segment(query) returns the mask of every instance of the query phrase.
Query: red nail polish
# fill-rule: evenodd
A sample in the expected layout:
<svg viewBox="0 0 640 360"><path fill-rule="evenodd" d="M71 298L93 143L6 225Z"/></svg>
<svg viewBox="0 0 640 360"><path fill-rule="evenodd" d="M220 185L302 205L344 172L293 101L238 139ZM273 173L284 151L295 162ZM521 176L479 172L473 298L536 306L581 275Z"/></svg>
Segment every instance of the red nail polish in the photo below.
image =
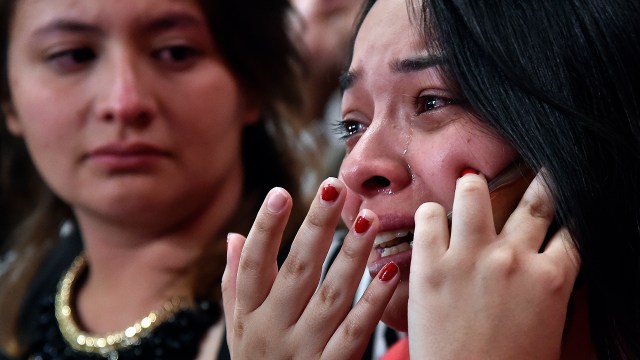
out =
<svg viewBox="0 0 640 360"><path fill-rule="evenodd" d="M321 199L325 201L331 202L335 201L338 197L339 193L335 187L331 184L327 184L322 188Z"/></svg>
<svg viewBox="0 0 640 360"><path fill-rule="evenodd" d="M371 225L371 221L362 216L358 216L355 223L354 228L355 228L355 232L361 234L367 231Z"/></svg>
<svg viewBox="0 0 640 360"><path fill-rule="evenodd" d="M468 174L474 174L478 175L480 172L478 170L471 168L466 168L461 172L460 177L462 177Z"/></svg>
<svg viewBox="0 0 640 360"><path fill-rule="evenodd" d="M398 265L393 262L389 262L382 268L378 276L381 281L386 282L394 278L398 272L399 270Z"/></svg>

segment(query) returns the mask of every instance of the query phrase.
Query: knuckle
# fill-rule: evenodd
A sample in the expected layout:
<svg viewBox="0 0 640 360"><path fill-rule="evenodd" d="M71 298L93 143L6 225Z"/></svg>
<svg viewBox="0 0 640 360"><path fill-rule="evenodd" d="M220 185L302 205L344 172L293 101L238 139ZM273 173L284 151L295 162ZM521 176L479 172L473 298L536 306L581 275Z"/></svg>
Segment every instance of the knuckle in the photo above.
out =
<svg viewBox="0 0 640 360"><path fill-rule="evenodd" d="M513 248L506 246L501 246L496 249L492 253L490 259L491 271L502 276L503 277L507 278L518 271L520 265L520 261L517 253Z"/></svg>
<svg viewBox="0 0 640 360"><path fill-rule="evenodd" d="M358 301L358 302L366 307L375 307L379 301L375 301L379 298L377 297L376 297L372 291L365 291L361 297Z"/></svg>
<svg viewBox="0 0 640 360"><path fill-rule="evenodd" d="M290 278L297 278L302 277L309 273L310 267L306 262L297 256L290 254L287 258L283 265L283 271L281 271L282 274Z"/></svg>
<svg viewBox="0 0 640 360"><path fill-rule="evenodd" d="M348 343L355 343L360 341L360 339L366 336L362 327L359 321L353 321L353 319L347 319L342 325L342 338Z"/></svg>
<svg viewBox="0 0 640 360"><path fill-rule="evenodd" d="M234 330L234 335L237 337L241 337L243 336L245 331L244 320L242 316L236 314L234 318L233 326Z"/></svg>
<svg viewBox="0 0 640 360"><path fill-rule="evenodd" d="M306 229L306 231L311 232L315 232L324 228L326 223L325 216L322 214L315 211L311 211L307 216L306 220L303 225Z"/></svg>
<svg viewBox="0 0 640 360"><path fill-rule="evenodd" d="M320 303L326 309L330 309L341 299L342 295L340 288L333 286L330 284L323 284L318 291L317 296Z"/></svg>
<svg viewBox="0 0 640 360"><path fill-rule="evenodd" d="M272 221L269 219L262 216L259 216L255 221L253 225L253 230L254 230L259 233L270 233L270 232L272 228Z"/></svg>
<svg viewBox="0 0 640 360"><path fill-rule="evenodd" d="M361 256L362 255L358 248L351 242L347 241L348 242L345 242L340 251L340 255L344 261L349 262L357 261Z"/></svg>
<svg viewBox="0 0 640 360"><path fill-rule="evenodd" d="M523 198L524 206L527 211L529 215L535 218L547 219L552 218L554 213L554 209L551 203L547 200L545 196L536 196L532 197Z"/></svg>
<svg viewBox="0 0 640 360"><path fill-rule="evenodd" d="M538 267L538 272L537 276L540 282L545 285L550 294L555 294L561 293L570 285L569 278L566 272L561 269L550 263L546 263Z"/></svg>
<svg viewBox="0 0 640 360"><path fill-rule="evenodd" d="M256 273L260 271L260 267L258 259L253 257L249 254L244 254L241 257L239 264L239 268L238 272Z"/></svg>
<svg viewBox="0 0 640 360"><path fill-rule="evenodd" d="M432 202L428 202L421 205L416 213L416 217L427 221L439 219L446 215L446 212L443 206L437 203Z"/></svg>
<svg viewBox="0 0 640 360"><path fill-rule="evenodd" d="M480 193L484 191L487 191L487 187L486 183L479 178L473 177L475 178L466 178L465 176L465 180L460 182L457 187L458 191L464 194L473 194Z"/></svg>

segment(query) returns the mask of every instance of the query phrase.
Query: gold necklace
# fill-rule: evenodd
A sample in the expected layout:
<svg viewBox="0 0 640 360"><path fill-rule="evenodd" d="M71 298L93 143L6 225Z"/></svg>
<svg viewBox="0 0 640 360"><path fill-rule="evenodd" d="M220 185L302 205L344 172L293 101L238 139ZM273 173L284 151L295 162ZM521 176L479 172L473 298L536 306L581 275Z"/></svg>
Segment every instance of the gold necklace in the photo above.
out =
<svg viewBox="0 0 640 360"><path fill-rule="evenodd" d="M58 285L55 301L55 315L61 332L64 339L74 350L89 353L99 354L104 356L113 352L124 349L130 346L139 344L141 339L176 312L186 307L185 303L182 298L178 297L171 298L159 309L151 313L122 331L111 333L102 337L96 336L80 330L75 321L71 304L71 296L74 289L74 283L86 268L86 261L82 253L74 261Z"/></svg>

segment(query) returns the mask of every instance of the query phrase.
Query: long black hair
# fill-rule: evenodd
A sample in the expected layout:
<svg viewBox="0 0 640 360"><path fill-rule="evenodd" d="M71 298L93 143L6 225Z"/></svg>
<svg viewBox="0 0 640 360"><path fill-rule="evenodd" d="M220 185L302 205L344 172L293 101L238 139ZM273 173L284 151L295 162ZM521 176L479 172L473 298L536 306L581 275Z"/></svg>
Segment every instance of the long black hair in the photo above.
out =
<svg viewBox="0 0 640 360"><path fill-rule="evenodd" d="M533 0L519 1L423 0L422 25L426 39L434 40L447 59L449 75L478 115L512 144L526 161L535 168L545 168L549 185L556 205L556 219L569 230L582 258L581 280L586 286L592 342L599 358L640 358L640 145L640 46L639 3L625 0Z"/></svg>
<svg viewBox="0 0 640 360"><path fill-rule="evenodd" d="M555 202L557 223L568 228L581 255L582 267L579 281L586 287L591 337L599 359L640 359L640 20L640 2L627 0L421 0L417 24L422 28L426 47L442 52L446 60L446 76L466 99L471 110L509 142L534 169L545 168L545 178ZM364 9L365 15L376 1L369 0ZM412 0L407 0L409 8L413 8Z"/></svg>
<svg viewBox="0 0 640 360"><path fill-rule="evenodd" d="M510 142L530 165L548 170L548 181L556 206L556 217L560 224L568 228L580 252L582 261L581 278L586 286L591 336L599 358L640 358L640 65L640 6L638 2L623 0L529 0L523 1L423 0L423 26L426 36L434 36L447 59L451 76L478 115Z"/></svg>

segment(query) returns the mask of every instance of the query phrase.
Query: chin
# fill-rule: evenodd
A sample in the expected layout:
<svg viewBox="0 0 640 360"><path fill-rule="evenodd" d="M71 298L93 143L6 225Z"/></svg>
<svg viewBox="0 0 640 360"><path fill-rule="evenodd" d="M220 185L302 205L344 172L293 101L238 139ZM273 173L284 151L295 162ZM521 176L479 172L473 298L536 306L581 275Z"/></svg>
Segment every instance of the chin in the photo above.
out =
<svg viewBox="0 0 640 360"><path fill-rule="evenodd" d="M382 317L382 321L388 326L398 331L407 332L408 328L408 319L407 315L408 301L408 280L402 280L392 297L385 310Z"/></svg>

